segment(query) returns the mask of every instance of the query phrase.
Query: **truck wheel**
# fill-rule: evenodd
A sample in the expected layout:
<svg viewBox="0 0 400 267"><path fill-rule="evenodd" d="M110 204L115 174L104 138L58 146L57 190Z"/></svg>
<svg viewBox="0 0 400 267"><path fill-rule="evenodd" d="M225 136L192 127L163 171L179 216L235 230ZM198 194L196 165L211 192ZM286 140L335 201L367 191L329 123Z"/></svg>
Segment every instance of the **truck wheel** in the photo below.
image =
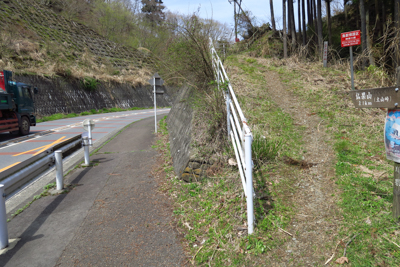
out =
<svg viewBox="0 0 400 267"><path fill-rule="evenodd" d="M23 135L28 135L30 131L30 123L29 119L25 116L21 118L21 126L19 130L20 135L25 136Z"/></svg>

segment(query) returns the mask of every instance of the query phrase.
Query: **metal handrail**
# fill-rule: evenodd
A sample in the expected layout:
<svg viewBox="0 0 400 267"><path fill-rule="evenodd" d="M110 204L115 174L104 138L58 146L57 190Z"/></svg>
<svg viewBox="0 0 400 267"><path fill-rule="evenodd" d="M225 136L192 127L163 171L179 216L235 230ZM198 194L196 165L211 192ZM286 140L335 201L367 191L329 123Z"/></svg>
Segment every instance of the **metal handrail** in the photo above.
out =
<svg viewBox="0 0 400 267"><path fill-rule="evenodd" d="M234 150L239 171L242 184L246 198L247 206L247 212L248 234L252 234L254 229L254 207L253 203L254 193L252 172L253 168L251 144L252 146L252 134L250 128L247 124L247 121L241 108L224 67L214 47L211 38L210 40L210 48L212 59L212 64L216 76L218 87L219 89L221 83L228 83L227 89L225 92L225 96L227 112L227 118L228 138L230 137Z"/></svg>
<svg viewBox="0 0 400 267"><path fill-rule="evenodd" d="M8 238L7 219L5 202L6 196L13 192L26 183L35 177L48 170L50 166L54 165L54 158L53 150L58 149L58 150L54 152L58 154L58 158L62 160L62 153L68 153L71 149L80 144L82 144L82 136L78 135L63 142L59 145L54 145L51 149L14 166L11 171L1 173L0 190L0 250L8 246L9 242Z"/></svg>

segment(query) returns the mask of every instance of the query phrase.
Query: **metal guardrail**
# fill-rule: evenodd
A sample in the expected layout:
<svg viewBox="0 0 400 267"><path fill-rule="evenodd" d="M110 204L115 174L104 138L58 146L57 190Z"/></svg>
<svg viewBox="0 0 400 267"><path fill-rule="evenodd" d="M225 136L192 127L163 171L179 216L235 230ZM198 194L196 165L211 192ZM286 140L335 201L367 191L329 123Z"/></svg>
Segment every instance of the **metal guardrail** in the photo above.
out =
<svg viewBox="0 0 400 267"><path fill-rule="evenodd" d="M9 195L26 183L41 173L45 171L55 164L54 155L54 150L62 150L64 155L70 153L70 150L75 147L82 143L81 135L78 135L58 144L47 150L24 161L0 173L0 184L4 185L5 194Z"/></svg>
<svg viewBox="0 0 400 267"><path fill-rule="evenodd" d="M227 124L228 134L230 138L234 149L240 175L244 191L246 197L247 207L248 234L252 234L254 230L254 207L253 202L254 198L253 179L252 143L253 137L242 110L237 99L223 65L214 47L211 38L210 40L210 47L212 58L212 65L217 77L216 77L219 89L221 83L227 83L227 89L225 94L227 113Z"/></svg>
<svg viewBox="0 0 400 267"><path fill-rule="evenodd" d="M78 135L56 145L49 149L22 162L0 173L0 250L8 246L8 235L6 214L5 199L6 196L12 193L29 181L46 171L55 164L55 153L57 153L59 160L61 155L64 157L68 155L76 148L82 146L82 135Z"/></svg>

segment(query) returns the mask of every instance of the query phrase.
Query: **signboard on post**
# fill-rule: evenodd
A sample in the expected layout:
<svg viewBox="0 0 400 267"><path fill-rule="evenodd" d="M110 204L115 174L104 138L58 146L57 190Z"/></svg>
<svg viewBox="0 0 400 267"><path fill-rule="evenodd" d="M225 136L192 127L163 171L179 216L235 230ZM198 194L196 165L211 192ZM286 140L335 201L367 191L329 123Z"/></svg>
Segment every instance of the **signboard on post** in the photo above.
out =
<svg viewBox="0 0 400 267"><path fill-rule="evenodd" d="M384 139L386 153L387 159L394 162L394 172L393 195L393 216L395 220L399 220L400 216L400 108L398 108L400 101L400 91L399 93L400 86L392 87L370 89L353 91L349 92L349 93L356 108L388 108L385 124Z"/></svg>
<svg viewBox="0 0 400 267"><path fill-rule="evenodd" d="M400 96L399 87L387 87L385 88L380 88L360 90L353 91L349 92L349 93L356 108L385 108L394 109L399 105L400 101Z"/></svg>
<svg viewBox="0 0 400 267"><path fill-rule="evenodd" d="M360 30L356 30L356 31L341 33L341 47L349 47L359 45L361 44L361 35Z"/></svg>
<svg viewBox="0 0 400 267"><path fill-rule="evenodd" d="M323 61L323 65L326 69L327 65L327 61L328 47L328 42L326 41L324 42L324 46Z"/></svg>

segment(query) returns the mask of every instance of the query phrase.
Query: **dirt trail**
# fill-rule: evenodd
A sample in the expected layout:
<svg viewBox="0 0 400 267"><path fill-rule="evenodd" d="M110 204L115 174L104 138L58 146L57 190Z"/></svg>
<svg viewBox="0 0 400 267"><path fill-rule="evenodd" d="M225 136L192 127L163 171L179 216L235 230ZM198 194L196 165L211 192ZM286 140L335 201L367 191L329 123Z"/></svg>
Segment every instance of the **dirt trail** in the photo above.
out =
<svg viewBox="0 0 400 267"><path fill-rule="evenodd" d="M265 76L268 86L269 95L274 102L284 110L284 112L291 115L296 123L306 127L304 135L304 149L308 150L304 157L304 161L317 164L310 168L299 173L300 178L296 184L296 192L293 197L295 215L290 225L286 230L294 235L294 238L272 252L273 256L277 266L289 266L294 263L295 265L318 266L323 265L327 259L331 257L335 245L334 238L338 231L339 224L338 220L339 216L339 212L334 195L337 195L336 188L333 178L335 174L334 169L335 155L333 150L327 142L329 138L323 125L323 120L306 108L302 103L300 99L292 94L281 84L279 75L274 72L266 72Z"/></svg>

